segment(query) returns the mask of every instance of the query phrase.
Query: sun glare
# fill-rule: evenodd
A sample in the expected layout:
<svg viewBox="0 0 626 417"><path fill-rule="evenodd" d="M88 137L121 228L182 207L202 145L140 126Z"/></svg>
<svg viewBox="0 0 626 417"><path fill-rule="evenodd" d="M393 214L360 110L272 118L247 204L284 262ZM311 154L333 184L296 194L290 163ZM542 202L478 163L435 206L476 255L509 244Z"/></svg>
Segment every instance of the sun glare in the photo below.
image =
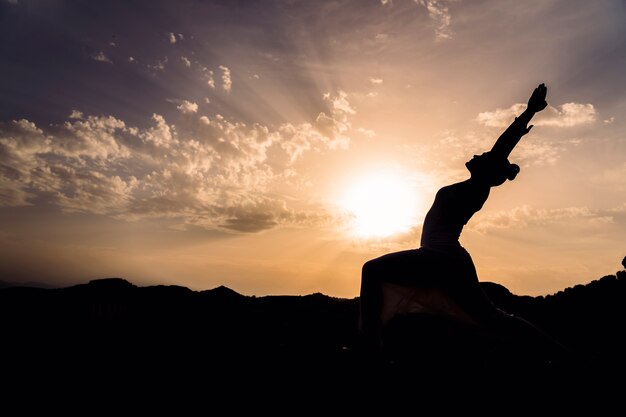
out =
<svg viewBox="0 0 626 417"><path fill-rule="evenodd" d="M359 237L383 237L409 230L411 226L415 224L418 210L416 191L408 180L398 175L374 175L362 179L352 185L346 194L342 205L354 215L352 226L352 233Z"/></svg>

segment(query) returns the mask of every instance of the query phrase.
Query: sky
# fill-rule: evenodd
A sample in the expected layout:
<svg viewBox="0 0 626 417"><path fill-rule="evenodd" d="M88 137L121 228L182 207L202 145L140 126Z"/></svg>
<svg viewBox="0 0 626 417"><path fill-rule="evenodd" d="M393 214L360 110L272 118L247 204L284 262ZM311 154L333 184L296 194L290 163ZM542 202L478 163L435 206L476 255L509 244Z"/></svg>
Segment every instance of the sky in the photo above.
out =
<svg viewBox="0 0 626 417"><path fill-rule="evenodd" d="M460 242L471 253L481 280L500 283L518 295L545 295L616 272L626 249L626 2L613 0L402 0L124 1L0 0L0 281L33 281L62 286L108 277L122 277L138 285L182 285L198 291L224 285L246 295L322 293L338 297L358 296L362 263L385 253L419 247L422 220L440 187L469 178L463 162L490 149L497 137L523 109L533 89L540 83L548 85L548 108L533 118L534 126L509 157L522 168L518 178L492 190L489 200L464 228Z"/></svg>

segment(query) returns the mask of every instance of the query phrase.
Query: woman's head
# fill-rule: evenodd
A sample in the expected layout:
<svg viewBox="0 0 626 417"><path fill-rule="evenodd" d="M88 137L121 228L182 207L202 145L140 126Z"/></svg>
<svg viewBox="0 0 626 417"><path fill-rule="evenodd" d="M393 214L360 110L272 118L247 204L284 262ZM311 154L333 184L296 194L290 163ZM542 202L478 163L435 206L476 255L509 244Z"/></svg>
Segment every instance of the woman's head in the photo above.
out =
<svg viewBox="0 0 626 417"><path fill-rule="evenodd" d="M488 152L480 155L476 155L469 161L465 164L473 179L480 181L490 186L499 186L507 180L513 180L521 170L517 164L511 164L506 158L497 156Z"/></svg>

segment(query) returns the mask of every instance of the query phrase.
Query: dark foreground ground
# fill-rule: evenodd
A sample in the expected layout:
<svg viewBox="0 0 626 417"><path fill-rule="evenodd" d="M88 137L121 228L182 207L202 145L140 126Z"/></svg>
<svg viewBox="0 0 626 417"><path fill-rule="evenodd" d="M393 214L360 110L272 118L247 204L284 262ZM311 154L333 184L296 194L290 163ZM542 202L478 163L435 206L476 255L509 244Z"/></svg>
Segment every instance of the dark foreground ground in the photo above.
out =
<svg viewBox="0 0 626 417"><path fill-rule="evenodd" d="M312 407L330 403L366 407L385 404L416 411L416 407L437 405L441 411L475 403L486 407L498 400L515 407L549 405L563 409L593 405L596 410L606 406L623 412L625 380L626 271L545 297L517 297L498 284L484 283L484 288L501 308L532 321L572 349L572 358L548 362L536 359L519 347L505 345L479 331L438 317L409 316L396 320L387 334L389 349L385 360L375 360L361 351L357 338L358 299L336 299L324 295L247 297L224 287L198 292L171 286L138 287L120 279L96 280L87 284L58 289L13 287L0 290L0 315L2 322L1 360L4 398L34 398L20 403L25 410L44 400L62 404L75 398L104 406L126 401L153 406L174 400L179 406L197 401L210 408L224 401L232 412L241 407L276 407L294 402Z"/></svg>

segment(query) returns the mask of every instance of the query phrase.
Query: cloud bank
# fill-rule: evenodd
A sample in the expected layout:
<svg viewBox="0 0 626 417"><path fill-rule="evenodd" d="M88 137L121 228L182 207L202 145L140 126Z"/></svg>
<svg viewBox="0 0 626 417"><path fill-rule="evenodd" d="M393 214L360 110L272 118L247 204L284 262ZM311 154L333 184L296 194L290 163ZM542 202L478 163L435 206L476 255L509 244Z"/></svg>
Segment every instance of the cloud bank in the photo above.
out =
<svg viewBox="0 0 626 417"><path fill-rule="evenodd" d="M506 211L501 211L481 214L477 215L476 222L467 226L469 229L483 233L499 229L524 228L536 226L544 226L560 222L574 220L582 220L595 225L613 223L616 210L596 210L585 207L570 207L549 209L532 207L525 205Z"/></svg>
<svg viewBox="0 0 626 417"><path fill-rule="evenodd" d="M341 91L335 95L325 94L330 111L320 113L313 122L298 124L285 123L274 129L258 124L249 125L239 122L227 120L222 115L198 115L198 104L185 100L175 101L184 117L176 124L169 123L162 115L153 114L151 127L141 129L127 125L123 120L110 116L86 116L74 109L69 120L61 124L40 127L25 119L0 123L0 206L34 205L43 202L55 204L65 211L105 215L123 219L168 218L183 224L236 232L255 232L283 225L319 225L333 221L333 214L306 202L300 202L284 188L285 182L298 176L297 163L309 152L323 152L348 148L352 131L351 118L356 112L349 102L347 94Z"/></svg>

